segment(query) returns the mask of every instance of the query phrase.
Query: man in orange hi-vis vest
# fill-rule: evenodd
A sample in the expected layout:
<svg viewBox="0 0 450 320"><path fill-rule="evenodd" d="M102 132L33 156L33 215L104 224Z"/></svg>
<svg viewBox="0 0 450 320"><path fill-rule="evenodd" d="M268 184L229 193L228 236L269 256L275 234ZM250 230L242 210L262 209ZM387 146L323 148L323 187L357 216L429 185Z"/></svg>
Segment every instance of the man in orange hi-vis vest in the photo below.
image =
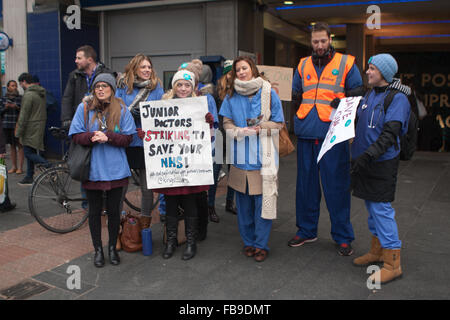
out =
<svg viewBox="0 0 450 320"><path fill-rule="evenodd" d="M296 225L298 229L296 235L287 243L291 247L297 247L317 240L317 231L320 211L321 193L320 184L322 186L331 222L331 235L338 247L338 253L346 257L353 253L351 242L355 239L350 219L350 166L349 143L343 142L335 146L324 155L318 164L317 158L331 122L330 118L333 108L337 108L341 99L350 96L359 96L364 94L362 79L353 56L337 53L332 46L331 31L326 23L317 23L312 27L311 38L313 52L312 56L301 59L293 78L293 100L297 102L298 109L294 121L295 133L297 137L297 176L296 199Z"/></svg>

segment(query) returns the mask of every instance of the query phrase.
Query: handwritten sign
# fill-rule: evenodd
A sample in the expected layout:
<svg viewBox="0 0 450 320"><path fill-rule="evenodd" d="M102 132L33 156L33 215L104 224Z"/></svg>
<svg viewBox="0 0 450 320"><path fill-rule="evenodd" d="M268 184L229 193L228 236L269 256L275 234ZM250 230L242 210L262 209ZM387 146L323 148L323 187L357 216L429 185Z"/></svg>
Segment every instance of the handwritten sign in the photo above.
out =
<svg viewBox="0 0 450 320"><path fill-rule="evenodd" d="M269 80L273 88L276 92L279 97L282 101L292 101L292 90L293 72L293 68L278 67L272 66L258 65L257 67L260 73L263 73L265 77Z"/></svg>
<svg viewBox="0 0 450 320"><path fill-rule="evenodd" d="M356 112L357 107L362 97L351 97L347 98L341 99L339 106L336 110L328 131L323 143L316 162L319 162L323 155L335 145L339 143L350 139L355 136L354 123Z"/></svg>
<svg viewBox="0 0 450 320"><path fill-rule="evenodd" d="M205 116L208 111L207 98L203 97L142 102L140 103L142 128L145 133L144 141L144 149L147 178L147 187L150 189L172 187L207 185L213 184L213 164L211 146L211 138L209 126L205 121Z"/></svg>

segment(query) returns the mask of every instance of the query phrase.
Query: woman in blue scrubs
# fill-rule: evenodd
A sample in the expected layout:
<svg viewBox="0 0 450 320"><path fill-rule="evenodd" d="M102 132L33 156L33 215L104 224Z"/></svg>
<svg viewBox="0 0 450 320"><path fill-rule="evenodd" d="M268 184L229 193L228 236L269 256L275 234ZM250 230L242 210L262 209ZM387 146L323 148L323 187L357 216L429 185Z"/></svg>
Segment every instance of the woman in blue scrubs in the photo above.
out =
<svg viewBox="0 0 450 320"><path fill-rule="evenodd" d="M132 169L138 170L142 197L141 198L141 211L142 215L139 220L142 229L149 228L151 223L151 210L153 206L153 192L147 188L143 143L142 138L144 134L142 129L140 114L140 102L149 101L160 100L164 93L159 80L153 67L150 57L143 54L137 54L128 64L125 68L125 74L119 79L116 94L117 97L122 99L133 116L139 134L133 135L133 139L126 151L129 165ZM123 191L123 197L128 190L126 186Z"/></svg>
<svg viewBox="0 0 450 320"><path fill-rule="evenodd" d="M135 123L130 113L121 100L114 96L116 85L114 77L109 74L99 74L93 84L93 95L81 103L78 107L70 127L69 134L72 138L73 143L92 147L90 172L88 181L82 183L82 187L86 190L89 207L89 226L95 252L94 261L95 267L103 267L105 263L102 244L101 231L101 218L103 199L103 193L106 192L106 208L108 213L109 253L110 264L117 265L121 262L116 250L116 246L120 225L120 214L119 207L123 187L127 185L130 173L125 150L132 140L132 135L136 133Z"/></svg>
<svg viewBox="0 0 450 320"><path fill-rule="evenodd" d="M231 136L235 138L231 154L233 158L228 180L228 185L236 190L236 200L239 231L244 244L244 254L248 257L254 257L255 261L260 262L265 260L269 251L268 243L273 219L262 218L263 200L263 182L261 158L262 147L259 135L262 130L280 130L284 122L283 112L281 102L275 91L271 88L269 83L261 78L255 64L250 57L239 57L234 60L232 71L232 84L229 91L222 104L219 115L223 116L224 128L227 133L227 140ZM267 121L260 121L264 117L261 107L268 103L270 115Z"/></svg>
<svg viewBox="0 0 450 320"><path fill-rule="evenodd" d="M368 77L368 84L373 88L360 103L357 112L357 122L355 130L355 137L351 147L352 161L351 177L352 181L353 195L364 200L369 214L368 219L368 224L372 237L372 245L369 252L357 258L352 262L357 266L364 266L381 261L385 262L383 268L370 276L371 281L378 279L382 285L401 276L400 256L401 244L395 219L395 211L391 205L394 200L399 163L400 143L399 136L406 134L411 109L407 96L401 92L407 92L393 77L398 69L397 62L390 54L380 54L372 57L368 62L369 67L366 73ZM392 88L402 91L395 94L389 106L385 110L384 101Z"/></svg>

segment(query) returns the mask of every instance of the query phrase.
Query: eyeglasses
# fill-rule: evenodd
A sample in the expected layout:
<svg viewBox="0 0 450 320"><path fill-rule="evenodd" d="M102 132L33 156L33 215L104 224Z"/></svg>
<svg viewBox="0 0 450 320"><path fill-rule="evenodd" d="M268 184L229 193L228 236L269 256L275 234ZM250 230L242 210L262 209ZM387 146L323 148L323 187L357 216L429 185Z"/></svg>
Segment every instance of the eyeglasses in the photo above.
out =
<svg viewBox="0 0 450 320"><path fill-rule="evenodd" d="M96 90L105 89L109 87L109 85L105 84L99 84L95 85L94 89Z"/></svg>

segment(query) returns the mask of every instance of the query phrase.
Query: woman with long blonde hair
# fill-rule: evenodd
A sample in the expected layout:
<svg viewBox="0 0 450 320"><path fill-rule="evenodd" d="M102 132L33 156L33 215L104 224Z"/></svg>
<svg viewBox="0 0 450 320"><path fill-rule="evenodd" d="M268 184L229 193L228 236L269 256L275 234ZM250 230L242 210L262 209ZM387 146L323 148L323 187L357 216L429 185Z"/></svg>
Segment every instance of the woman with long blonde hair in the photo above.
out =
<svg viewBox="0 0 450 320"><path fill-rule="evenodd" d="M150 227L151 221L151 210L153 206L153 192L147 188L143 143L142 139L144 135L141 124L139 104L144 101L160 100L164 92L161 86L161 83L154 69L150 57L140 53L132 59L125 68L125 73L119 78L116 96L122 99L133 116L137 130L137 134L133 135L133 139L129 146L126 150L128 162L132 169L138 170L139 174L141 191L142 195L141 200L141 211L142 215L140 222L143 229ZM125 188L123 197L128 189Z"/></svg>

